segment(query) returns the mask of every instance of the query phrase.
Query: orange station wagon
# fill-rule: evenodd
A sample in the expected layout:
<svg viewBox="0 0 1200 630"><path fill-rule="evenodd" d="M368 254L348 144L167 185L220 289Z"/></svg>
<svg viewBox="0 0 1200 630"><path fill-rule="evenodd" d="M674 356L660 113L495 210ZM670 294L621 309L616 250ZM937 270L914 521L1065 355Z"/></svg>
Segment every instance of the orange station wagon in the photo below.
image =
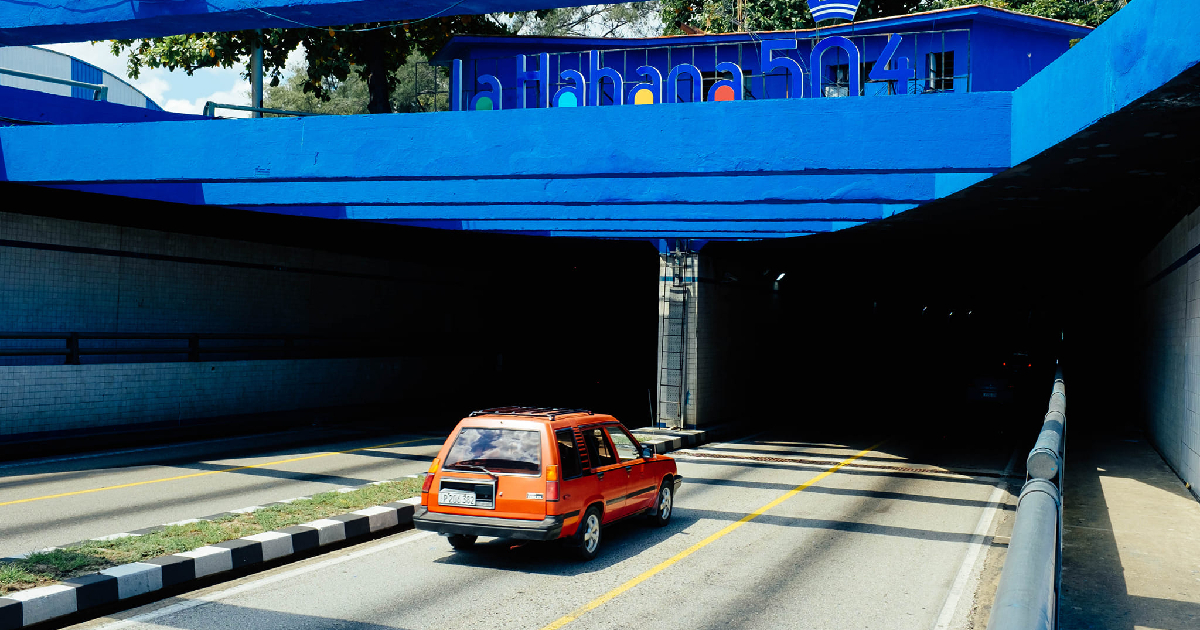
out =
<svg viewBox="0 0 1200 630"><path fill-rule="evenodd" d="M561 539L585 561L598 555L602 526L621 519L642 515L660 527L670 522L675 494L682 481L673 458L655 454L650 446L642 446L632 434L613 417L584 410L513 407L477 411L460 421L441 449L424 479L420 504L413 519L416 528L446 535L455 549L470 548L479 536L532 540Z"/></svg>

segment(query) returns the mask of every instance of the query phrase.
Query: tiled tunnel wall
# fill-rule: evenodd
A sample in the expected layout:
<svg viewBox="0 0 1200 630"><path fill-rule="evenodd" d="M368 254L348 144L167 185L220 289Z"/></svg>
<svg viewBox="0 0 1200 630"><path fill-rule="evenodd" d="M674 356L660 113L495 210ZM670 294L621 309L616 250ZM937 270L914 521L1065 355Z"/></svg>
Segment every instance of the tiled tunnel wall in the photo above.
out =
<svg viewBox="0 0 1200 630"><path fill-rule="evenodd" d="M11 213L0 213L0 332L42 332L399 334L403 330L454 335L456 286L442 268L300 248ZM496 356L454 357L452 352L441 356L335 358L170 362L145 355L139 363L114 362L63 366L63 356L0 358L0 438L33 432L89 429L230 415L389 402L409 396L439 396L471 382L473 369L493 370ZM42 340L0 340L3 347L47 347L56 343ZM433 377L454 372L455 380Z"/></svg>
<svg viewBox="0 0 1200 630"><path fill-rule="evenodd" d="M1143 331L1142 346L1145 357L1143 391L1146 424L1151 440L1184 481L1194 485L1200 484L1200 256L1200 209L1187 216L1171 230L1143 261L1141 278L1145 284L1143 299Z"/></svg>

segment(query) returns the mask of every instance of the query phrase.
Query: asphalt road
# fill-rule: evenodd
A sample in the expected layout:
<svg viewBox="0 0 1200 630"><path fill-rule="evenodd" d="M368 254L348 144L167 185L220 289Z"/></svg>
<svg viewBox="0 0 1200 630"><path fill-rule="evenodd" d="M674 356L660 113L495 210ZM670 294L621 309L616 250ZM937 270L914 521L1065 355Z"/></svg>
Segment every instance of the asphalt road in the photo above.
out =
<svg viewBox="0 0 1200 630"><path fill-rule="evenodd" d="M40 549L301 496L424 472L444 439L444 434L380 433L374 428L345 427L330 429L312 428L296 431L16 462L0 462L0 558Z"/></svg>
<svg viewBox="0 0 1200 630"><path fill-rule="evenodd" d="M762 437L753 441L712 445L699 451L757 459L680 455L680 471L685 477L671 525L658 530L633 521L606 528L599 558L588 564L569 559L556 544L488 541L469 552L454 552L443 538L425 532L408 531L82 624L78 628L189 629L257 628L379 630L386 629L709 628L930 629L953 617L959 627L972 603L971 559L981 547L976 531L989 523L999 473L1010 460L1012 448L984 444L949 461L901 444L885 443L832 473L833 465L872 447L873 441L795 441ZM953 468L961 474L932 472L931 466Z"/></svg>

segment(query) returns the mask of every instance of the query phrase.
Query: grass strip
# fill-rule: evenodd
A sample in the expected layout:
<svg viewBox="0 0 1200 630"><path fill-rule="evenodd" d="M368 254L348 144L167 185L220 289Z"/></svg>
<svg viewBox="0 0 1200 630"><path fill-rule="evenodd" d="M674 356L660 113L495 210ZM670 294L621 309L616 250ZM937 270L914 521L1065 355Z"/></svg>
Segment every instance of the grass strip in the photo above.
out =
<svg viewBox="0 0 1200 630"><path fill-rule="evenodd" d="M327 492L286 504L272 505L250 513L233 515L210 521L168 526L157 532L102 541L93 540L51 551L34 553L23 559L0 562L0 594L53 584L60 580L94 572L110 567L194 549L208 545L345 513L355 510L417 496L422 480L405 478L376 485L369 485L350 492Z"/></svg>

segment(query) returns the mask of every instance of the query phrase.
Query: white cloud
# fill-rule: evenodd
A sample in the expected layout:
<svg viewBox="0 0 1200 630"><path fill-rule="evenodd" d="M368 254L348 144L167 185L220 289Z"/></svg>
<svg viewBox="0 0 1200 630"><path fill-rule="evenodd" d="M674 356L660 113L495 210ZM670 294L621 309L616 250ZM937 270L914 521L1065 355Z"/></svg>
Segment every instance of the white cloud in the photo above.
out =
<svg viewBox="0 0 1200 630"><path fill-rule="evenodd" d="M119 55L112 55L108 42L80 42L48 45L44 47L82 60L125 80L168 111L184 111L198 114L207 100L223 103L250 104L244 94L246 82L240 77L241 65L237 65L233 68L206 68L198 70L190 76L182 71L173 72L163 69L142 69L139 78L135 80L128 77L128 50ZM218 88L235 83L234 89L223 91Z"/></svg>
<svg viewBox="0 0 1200 630"><path fill-rule="evenodd" d="M99 42L93 45L89 42L54 44L40 46L44 48L69 55L98 67L116 76L125 78L127 70L127 53L117 57L111 53L109 42Z"/></svg>
<svg viewBox="0 0 1200 630"><path fill-rule="evenodd" d="M208 95L190 101L185 99L169 99L162 106L164 110L178 113L197 114L202 114L206 102L211 101L219 104L242 105L249 105L250 103L247 84L238 78L229 90L215 92ZM216 115L221 117L238 118L250 117L250 112L232 110L218 109Z"/></svg>
<svg viewBox="0 0 1200 630"><path fill-rule="evenodd" d="M171 89L171 85L165 78L158 76L150 76L143 74L141 79L131 83L151 100L156 103L162 103L166 92Z"/></svg>

